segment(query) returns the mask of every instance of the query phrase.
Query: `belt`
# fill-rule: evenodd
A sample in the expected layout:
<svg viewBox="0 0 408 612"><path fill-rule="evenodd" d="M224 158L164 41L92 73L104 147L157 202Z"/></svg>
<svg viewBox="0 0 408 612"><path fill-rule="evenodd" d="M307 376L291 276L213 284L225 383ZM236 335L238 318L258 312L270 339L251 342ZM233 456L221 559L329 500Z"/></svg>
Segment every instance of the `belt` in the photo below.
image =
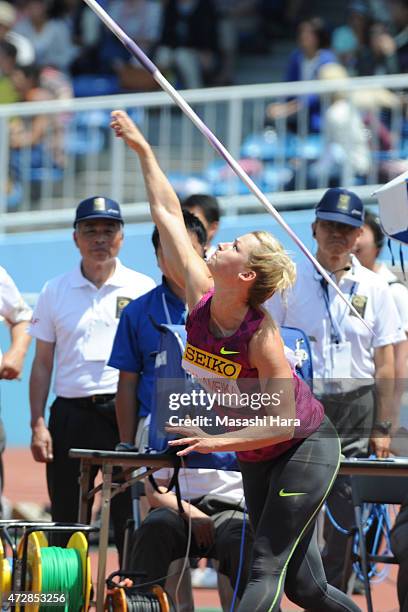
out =
<svg viewBox="0 0 408 612"><path fill-rule="evenodd" d="M97 394L89 396L76 398L67 398L61 397L62 400L78 405L78 407L86 407L86 408L101 404L104 404L110 402L115 399L115 394Z"/></svg>
<svg viewBox="0 0 408 612"><path fill-rule="evenodd" d="M323 402L325 398L329 398L347 400L357 399L375 389L375 384L370 384L368 385L363 385L355 389L349 391L341 392L332 391L327 393L318 393L317 396Z"/></svg>

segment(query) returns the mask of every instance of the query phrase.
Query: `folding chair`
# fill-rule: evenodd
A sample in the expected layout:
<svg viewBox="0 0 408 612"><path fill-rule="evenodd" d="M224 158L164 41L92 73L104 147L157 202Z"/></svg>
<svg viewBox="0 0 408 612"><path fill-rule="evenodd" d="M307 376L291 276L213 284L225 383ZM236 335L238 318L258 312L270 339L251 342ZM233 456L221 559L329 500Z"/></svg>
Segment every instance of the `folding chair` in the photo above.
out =
<svg viewBox="0 0 408 612"><path fill-rule="evenodd" d="M365 503L380 504L401 504L406 493L408 484L408 477L398 476L381 476L372 475L368 476L351 476L352 496L356 526L350 536L350 540L358 533L358 553L351 553L351 558L355 561L359 562L363 575L367 608L368 612L373 612L373 608L370 584L369 571L369 563L398 564L397 558L390 554L372 554L367 551L366 533L364 527L365 520L363 507ZM346 557L345 566L348 562Z"/></svg>

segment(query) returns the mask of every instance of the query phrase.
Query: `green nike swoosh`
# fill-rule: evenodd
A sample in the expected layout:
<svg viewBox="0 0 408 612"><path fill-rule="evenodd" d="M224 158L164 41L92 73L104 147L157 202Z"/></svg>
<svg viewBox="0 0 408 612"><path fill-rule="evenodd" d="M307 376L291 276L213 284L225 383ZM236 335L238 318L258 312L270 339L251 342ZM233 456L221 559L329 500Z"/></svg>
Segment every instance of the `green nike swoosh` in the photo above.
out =
<svg viewBox="0 0 408 612"><path fill-rule="evenodd" d="M231 351L224 348L226 347L222 347L220 350L220 354L223 355L230 355L239 354L239 351Z"/></svg>
<svg viewBox="0 0 408 612"><path fill-rule="evenodd" d="M283 497L294 496L304 495L308 493L304 492L285 492L282 488L279 492L279 496Z"/></svg>

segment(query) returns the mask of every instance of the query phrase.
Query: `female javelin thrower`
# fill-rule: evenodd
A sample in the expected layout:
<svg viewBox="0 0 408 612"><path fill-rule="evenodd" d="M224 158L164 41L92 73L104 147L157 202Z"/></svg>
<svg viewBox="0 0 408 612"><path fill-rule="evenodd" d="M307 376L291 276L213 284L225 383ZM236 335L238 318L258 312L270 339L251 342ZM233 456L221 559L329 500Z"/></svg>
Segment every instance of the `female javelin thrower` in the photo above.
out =
<svg viewBox="0 0 408 612"><path fill-rule="evenodd" d="M210 435L198 428L181 426L171 429L184 436L171 444L187 446L177 453L182 457L193 451L201 452L236 451L241 469L248 512L255 536L254 541L251 577L239 606L239 612L277 612L284 591L294 603L313 612L358 611L358 607L344 594L328 584L325 577L315 532L316 517L336 477L340 460L340 444L334 429L324 415L322 406L311 394L308 387L294 375L287 361L279 331L260 305L276 291L284 291L295 279L294 265L276 239L266 232L253 232L236 239L233 243L222 243L207 264L200 258L192 247L186 231L178 198L159 165L150 146L124 111L113 111L111 127L139 157L148 194L153 221L157 225L166 262L178 283L185 288L190 313L187 324L187 348L183 364L206 384L217 374L217 382L230 389L243 381L253 388L254 383L271 399L279 388L281 425L257 425L218 435ZM266 416L277 416L276 408L270 403L265 409ZM237 410L227 410L227 414L237 414Z"/></svg>

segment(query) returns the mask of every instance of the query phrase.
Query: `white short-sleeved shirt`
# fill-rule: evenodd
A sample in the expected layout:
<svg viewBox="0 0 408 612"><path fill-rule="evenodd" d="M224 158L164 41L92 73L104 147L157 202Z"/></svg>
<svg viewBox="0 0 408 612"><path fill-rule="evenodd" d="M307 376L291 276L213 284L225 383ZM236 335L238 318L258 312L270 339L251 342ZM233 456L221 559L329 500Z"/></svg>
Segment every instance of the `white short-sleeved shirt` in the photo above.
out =
<svg viewBox="0 0 408 612"><path fill-rule="evenodd" d="M331 316L337 323L344 340L351 342L351 378L356 379L371 379L375 377L374 349L380 347L400 342L406 338L402 329L400 319L389 288L385 281L377 274L365 268L352 256L351 270L345 273L338 284L345 297L357 299L364 313L363 317L375 335L371 334L364 324L354 315L350 313L348 308L332 287L328 287ZM265 306L274 319L279 325L292 326L302 329L308 336L311 344L314 378L328 379L333 377L331 361L324 357L331 342L332 329L321 282L322 277L308 260L297 267L297 280L293 289L287 292L287 300L276 295L266 302Z"/></svg>
<svg viewBox="0 0 408 612"><path fill-rule="evenodd" d="M73 270L47 282L41 292L34 312L29 332L36 339L55 344L55 374L54 391L56 395L69 398L116 392L119 371L106 365L109 358L121 311L131 301L155 287L154 281L149 277L123 266L118 259L115 271L111 278L99 289L83 276L79 265Z"/></svg>
<svg viewBox="0 0 408 612"><path fill-rule="evenodd" d="M238 504L243 501L244 495L242 484L242 478L240 472L200 468L196 469L188 468L180 469L179 479L181 499L195 499L209 494L228 499L228 500ZM156 480L160 480L170 481L174 471L170 468L164 468L153 474Z"/></svg>
<svg viewBox="0 0 408 612"><path fill-rule="evenodd" d="M408 288L403 283L399 282L397 277L385 264L381 263L376 271L387 283L390 289L400 317L403 330L408 334Z"/></svg>
<svg viewBox="0 0 408 612"><path fill-rule="evenodd" d="M4 268L0 267L0 316L4 318L8 323L13 324L19 323L25 321L30 321L32 316L32 311L23 299L14 282ZM0 358L2 353L0 352Z"/></svg>

